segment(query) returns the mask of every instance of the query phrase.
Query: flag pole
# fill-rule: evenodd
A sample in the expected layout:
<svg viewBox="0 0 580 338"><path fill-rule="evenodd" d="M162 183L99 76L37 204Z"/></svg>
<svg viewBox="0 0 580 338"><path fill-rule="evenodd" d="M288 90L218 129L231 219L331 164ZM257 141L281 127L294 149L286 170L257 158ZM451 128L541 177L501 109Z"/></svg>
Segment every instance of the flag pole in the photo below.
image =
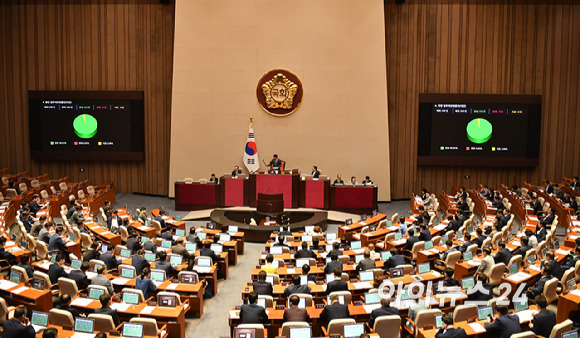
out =
<svg viewBox="0 0 580 338"><path fill-rule="evenodd" d="M254 117L250 116L250 127L253 128L253 118Z"/></svg>

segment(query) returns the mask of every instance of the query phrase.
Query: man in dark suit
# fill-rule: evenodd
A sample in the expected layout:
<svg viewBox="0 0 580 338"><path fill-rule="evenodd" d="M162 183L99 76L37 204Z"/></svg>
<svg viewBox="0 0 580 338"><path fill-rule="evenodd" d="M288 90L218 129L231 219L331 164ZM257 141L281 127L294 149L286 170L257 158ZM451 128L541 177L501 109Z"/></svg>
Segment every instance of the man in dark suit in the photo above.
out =
<svg viewBox="0 0 580 338"><path fill-rule="evenodd" d="M462 328L453 328L453 317L451 313L448 313L442 316L442 327L436 332L435 338L466 338L468 337L465 330Z"/></svg>
<svg viewBox="0 0 580 338"><path fill-rule="evenodd" d="M396 248L392 248L390 251L391 255L385 262L384 264L384 268L387 272L390 268L394 268L400 265L404 265L405 263L404 256L399 254L398 250Z"/></svg>
<svg viewBox="0 0 580 338"><path fill-rule="evenodd" d="M0 259L8 261L9 265L13 265L17 264L17 261L15 257L12 253L8 252L4 249L4 246L6 242L7 241L5 237L0 237Z"/></svg>
<svg viewBox="0 0 580 338"><path fill-rule="evenodd" d="M162 233L161 238L165 240L172 241L173 243L173 236L171 231L167 230L166 231L162 231Z"/></svg>
<svg viewBox="0 0 580 338"><path fill-rule="evenodd" d="M475 287L467 290L467 295L469 300L476 301L483 301L487 302L489 300L493 298L493 290L492 292L493 286L490 284L488 284L488 279L487 275L481 273L475 275L475 283L481 282L483 289L481 290Z"/></svg>
<svg viewBox="0 0 580 338"><path fill-rule="evenodd" d="M505 242L501 241L498 244L499 251L496 254L494 258L496 264L500 263L504 263L507 267L512 256L512 253L506 247Z"/></svg>
<svg viewBox="0 0 580 338"><path fill-rule="evenodd" d="M289 299L290 303L290 307L285 310L283 316L284 322L310 322L310 318L307 309L298 307L300 299L297 295L292 295Z"/></svg>
<svg viewBox="0 0 580 338"><path fill-rule="evenodd" d="M579 177L575 176L574 178L573 176L573 181L570 185L570 187L571 189L580 190L580 182Z"/></svg>
<svg viewBox="0 0 580 338"><path fill-rule="evenodd" d="M372 312L370 316L369 325L370 328L373 328L376 319L382 316L395 315L400 316L399 308L395 308L390 306L391 300L390 298L381 298L381 307L374 310Z"/></svg>
<svg viewBox="0 0 580 338"><path fill-rule="evenodd" d="M447 250L440 253L440 256L441 260L445 261L449 254L453 253L458 251L456 247L453 247L453 243L451 239L448 239L445 243L448 249Z"/></svg>
<svg viewBox="0 0 580 338"><path fill-rule="evenodd" d="M547 265L544 265L542 269L542 277L538 280L534 286L528 288L527 292L526 292L528 299L533 299L536 297L535 296L539 295L543 292L545 284L553 278L551 274L551 267Z"/></svg>
<svg viewBox="0 0 580 338"><path fill-rule="evenodd" d="M555 214L556 210L555 207L550 207L550 210L549 208L548 213L544 218L540 219L540 222L544 223L546 225L550 225L554 222L555 218Z"/></svg>
<svg viewBox="0 0 580 338"><path fill-rule="evenodd" d="M344 182L341 177L341 174L338 174L337 177L333 183L333 186L340 185L344 185Z"/></svg>
<svg viewBox="0 0 580 338"><path fill-rule="evenodd" d="M540 312L539 312L533 317L532 321L529 325L531 329L535 335L540 336L549 337L551 333L553 328L556 324L556 316L553 312L546 309L548 304L547 303L546 297L542 295L538 295L535 299L536 305L540 308Z"/></svg>
<svg viewBox="0 0 580 338"><path fill-rule="evenodd" d="M536 215L542 211L542 207L541 203L534 194L533 196L532 194L530 206L534 211L534 215L535 213Z"/></svg>
<svg viewBox="0 0 580 338"><path fill-rule="evenodd" d="M494 199L494 200L492 203L492 207L498 210L503 210L505 207L502 200L499 196L495 196Z"/></svg>
<svg viewBox="0 0 580 338"><path fill-rule="evenodd" d="M456 206L457 210L461 210L464 212L469 212L469 206L467 202L462 198L459 198Z"/></svg>
<svg viewBox="0 0 580 338"><path fill-rule="evenodd" d="M242 324L259 324L266 323L268 319L268 315L263 307L256 304L259 295L255 292L251 292L248 297L249 304L242 305L239 315Z"/></svg>
<svg viewBox="0 0 580 338"><path fill-rule="evenodd" d="M268 164L272 169L273 170L280 170L281 168L282 161L279 159L277 154L274 154L272 159Z"/></svg>
<svg viewBox="0 0 580 338"><path fill-rule="evenodd" d="M239 166L234 166L234 168L231 174L233 176L231 177L236 177L244 172L241 171L243 170L240 170Z"/></svg>
<svg viewBox="0 0 580 338"><path fill-rule="evenodd" d="M545 183L546 187L545 188L545 192L548 194L553 194L554 192L554 188L551 184L549 180L546 180Z"/></svg>
<svg viewBox="0 0 580 338"><path fill-rule="evenodd" d="M308 249L308 243L306 242L302 242L302 246L301 244L302 249L296 252L295 257L296 258L312 258L316 259L317 257L316 253L311 250Z"/></svg>
<svg viewBox="0 0 580 338"><path fill-rule="evenodd" d="M327 282L326 295L330 295L332 292L339 291L348 291L348 283L342 280L342 271L339 267L334 270L334 280L328 283Z"/></svg>
<svg viewBox="0 0 580 338"><path fill-rule="evenodd" d="M156 221L160 223L162 229L166 229L167 227L167 225L164 218L166 215L166 211L163 209L159 209L159 214L153 219Z"/></svg>
<svg viewBox="0 0 580 338"><path fill-rule="evenodd" d="M63 227L59 225L56 229L55 233L51 236L49 241L48 250L51 251L57 250L61 253L65 255L68 255L68 251L66 246L64 242L60 236L61 236L63 231Z"/></svg>
<svg viewBox="0 0 580 338"><path fill-rule="evenodd" d="M454 269L450 267L446 267L444 271L445 275L444 285L449 287L460 286L461 286L460 281L455 278L453 278L454 274Z"/></svg>
<svg viewBox="0 0 580 338"><path fill-rule="evenodd" d="M576 246L574 250L574 258L568 261L561 266L564 271L565 271L571 268L575 268L576 264L580 259L580 247L578 246Z"/></svg>
<svg viewBox="0 0 580 338"><path fill-rule="evenodd" d="M33 198L29 205L30 213L34 215L36 215L37 212L41 210L41 206L39 205L40 201L40 198L38 194L34 194L33 197Z"/></svg>
<svg viewBox="0 0 580 338"><path fill-rule="evenodd" d="M521 255L522 257L523 258L527 252L529 250L533 248L529 245L529 241L528 237L524 236L522 236L520 240L521 241L521 245L518 249L514 251L514 255Z"/></svg>
<svg viewBox="0 0 580 338"><path fill-rule="evenodd" d="M336 253L337 257L343 254L343 252L340 248L340 243L336 242L335 241L332 245L332 250L329 251L328 256L330 256L333 252Z"/></svg>
<svg viewBox="0 0 580 338"><path fill-rule="evenodd" d="M312 178L319 178L320 173L317 167L318 166L313 166L312 169L312 173L311 171Z"/></svg>
<svg viewBox="0 0 580 338"><path fill-rule="evenodd" d="M459 251L463 253L465 253L468 247L475 244L475 242L471 240L471 235L466 231L464 235L464 244L459 247Z"/></svg>
<svg viewBox="0 0 580 338"><path fill-rule="evenodd" d="M419 241L418 237L414 235L414 228L413 230L409 230L407 231L407 235L408 237L405 245L403 249L409 251L411 251L413 247L414 244Z"/></svg>
<svg viewBox="0 0 580 338"><path fill-rule="evenodd" d="M115 309L111 309L110 307L111 303L111 296L107 294L102 294L99 299L101 304L101 308L96 309L94 313L99 314L110 315L114 322L116 328L120 323L117 312Z"/></svg>
<svg viewBox="0 0 580 338"><path fill-rule="evenodd" d="M311 288L307 285L301 285L301 279L299 275L293 275L292 278L292 285L287 286L284 292L284 294L287 299L290 295L298 293L303 294L309 294L311 290Z"/></svg>
<svg viewBox="0 0 580 338"><path fill-rule="evenodd" d="M325 325L328 329L328 323L335 319L343 319L350 318L350 313L348 307L348 305L339 303L339 299L337 295L331 295L330 300L331 304L326 305L326 306L320 315L320 324Z"/></svg>
<svg viewBox="0 0 580 338"><path fill-rule="evenodd" d="M198 237L195 232L196 231L195 227L191 227L190 230L189 234L186 238L187 241L191 243L198 243L199 238Z"/></svg>
<svg viewBox="0 0 580 338"><path fill-rule="evenodd" d="M134 233L130 235L130 236L127 240L127 249L131 250L131 254L133 254L133 255L142 248L142 245L139 238L136 233Z"/></svg>
<svg viewBox="0 0 580 338"><path fill-rule="evenodd" d="M475 240L476 245L477 243L478 248L481 248L486 238L487 237L483 235L483 231L481 228L477 228L476 232L477 236Z"/></svg>
<svg viewBox="0 0 580 338"><path fill-rule="evenodd" d="M468 218L462 210L458 209L456 213L456 219L461 227Z"/></svg>
<svg viewBox="0 0 580 338"><path fill-rule="evenodd" d="M72 198L69 208L66 215L67 219L71 219L72 216L76 210L77 203L76 199Z"/></svg>
<svg viewBox="0 0 580 338"><path fill-rule="evenodd" d="M448 218L449 223L448 224L445 230L445 232L450 231L457 232L460 226L458 221L457 220L457 214L455 215L449 215Z"/></svg>
<svg viewBox="0 0 580 338"><path fill-rule="evenodd" d="M149 240L143 244L144 251L145 250L153 253L157 253L157 246L156 244L157 236L156 234L152 234Z"/></svg>
<svg viewBox="0 0 580 338"><path fill-rule="evenodd" d="M376 267L375 260L371 259L370 256L370 251L366 248L363 255L364 259L359 262L356 268L359 271L364 271L368 270L373 269Z"/></svg>
<svg viewBox="0 0 580 338"><path fill-rule="evenodd" d="M429 213L425 210L424 206L420 205L418 208L420 214L417 220L420 223L422 223L425 218L426 216L427 218L427 222L429 221L430 217Z"/></svg>
<svg viewBox="0 0 580 338"><path fill-rule="evenodd" d="M170 262L167 261L167 255L164 251L160 251L158 255L159 259L156 263L156 269L162 270L166 272L166 276L168 277L177 273L177 269L173 266L172 266Z"/></svg>
<svg viewBox="0 0 580 338"><path fill-rule="evenodd" d="M86 261L81 264L81 268L80 270L76 269L74 269L70 272L69 277L71 279L75 281L77 286L78 290L83 290L87 288L89 284L88 277L87 279L86 271L88 271L90 267L90 265L88 261Z"/></svg>
<svg viewBox="0 0 580 338"><path fill-rule="evenodd" d="M485 327L486 331L492 333L496 334L500 338L509 338L513 334L521 332L521 329L518 315L508 315L508 307L504 305L496 305L496 311L500 316L494 320L492 317L488 317L488 321L485 323Z"/></svg>
<svg viewBox="0 0 580 338"><path fill-rule="evenodd" d="M538 243L542 242L542 241L546 240L547 235L547 231L545 225L541 222L539 222L536 236Z"/></svg>
<svg viewBox="0 0 580 338"><path fill-rule="evenodd" d="M200 249L200 256L204 256L212 258L212 263L215 264L219 262L220 257L212 250L211 249L211 242L207 241L204 244L202 249Z"/></svg>
<svg viewBox="0 0 580 338"><path fill-rule="evenodd" d="M273 294L273 285L268 282L266 282L267 273L264 271L260 271L258 275L258 281L253 282L253 292L257 293L259 295L263 295L272 296Z"/></svg>
<svg viewBox="0 0 580 338"><path fill-rule="evenodd" d="M141 275L142 271L145 267L150 267L150 263L144 258L145 251L141 248L137 253L136 255L132 256L131 265L135 267L136 271L136 275Z"/></svg>
<svg viewBox="0 0 580 338"><path fill-rule="evenodd" d="M51 283L54 284L58 283L58 278L63 277L68 278L69 276L65 271L63 267L65 262L65 258L63 254L59 253L56 258L56 262L50 265L47 273L49 276Z"/></svg>
<svg viewBox="0 0 580 338"><path fill-rule="evenodd" d="M432 236L429 230L428 229L428 225L424 223L420 226L421 231L418 238L420 242L421 241L430 241L432 238Z"/></svg>
<svg viewBox="0 0 580 338"><path fill-rule="evenodd" d="M84 255L83 256L83 261L88 262L93 259L100 259L100 253L98 250L100 243L95 241L96 242L93 242L90 249L86 251Z"/></svg>
<svg viewBox="0 0 580 338"><path fill-rule="evenodd" d="M325 275L326 274L329 274L333 272L336 268L340 268L340 270L342 270L343 264L342 262L338 260L338 255L334 252L330 254L331 260L326 266L324 270Z"/></svg>
<svg viewBox="0 0 580 338"><path fill-rule="evenodd" d="M71 298L69 294L62 294L60 297L60 303L57 307L58 309L70 312L75 319L80 317L80 315L77 309L71 306L70 307L71 299Z"/></svg>
<svg viewBox="0 0 580 338"><path fill-rule="evenodd" d="M27 316L27 309L22 305L17 307L14 311L13 318L6 321L3 326L3 337L33 338L36 336L35 329L30 325Z"/></svg>
<svg viewBox="0 0 580 338"><path fill-rule="evenodd" d="M106 269L109 270L115 269L118 267L119 263L113 253L115 249L113 245L108 245L107 247L107 251L103 253L102 253L100 258L106 265Z"/></svg>
<svg viewBox="0 0 580 338"><path fill-rule="evenodd" d="M551 275L555 277L561 281L564 271L559 263L555 258L554 252L552 251L547 251L545 257L545 261L542 262L541 266L549 266L551 271Z"/></svg>
<svg viewBox="0 0 580 338"><path fill-rule="evenodd" d="M460 198L464 200L466 200L468 196L466 192L464 187L460 187L459 191L456 193L455 197L455 201L458 202Z"/></svg>
<svg viewBox="0 0 580 338"><path fill-rule="evenodd" d="M20 220L23 224L27 232L31 232L32 227L34 223L34 220L30 215L29 211L23 211L20 216Z"/></svg>
<svg viewBox="0 0 580 338"><path fill-rule="evenodd" d="M124 224L122 218L118 217L118 213L117 210L113 210L110 217L107 218L107 226L108 230L116 233L119 231L119 227Z"/></svg>

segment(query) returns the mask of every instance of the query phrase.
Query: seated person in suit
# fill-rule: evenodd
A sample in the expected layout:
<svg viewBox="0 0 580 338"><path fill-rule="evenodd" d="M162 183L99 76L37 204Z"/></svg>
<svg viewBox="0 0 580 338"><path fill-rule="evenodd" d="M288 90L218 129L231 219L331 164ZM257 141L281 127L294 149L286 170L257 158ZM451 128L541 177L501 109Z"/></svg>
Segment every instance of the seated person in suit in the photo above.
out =
<svg viewBox="0 0 580 338"><path fill-rule="evenodd" d="M331 295L330 300L331 304L326 305L326 306L320 315L320 323L327 328L331 320L338 319L343 319L350 318L350 313L348 307L348 305L339 303L339 299L337 295Z"/></svg>
<svg viewBox="0 0 580 338"><path fill-rule="evenodd" d="M499 250L495 255L494 259L496 264L500 263L504 263L506 266L506 268L509 264L510 259L511 261L512 253L506 247L506 246L505 242L502 241L498 242L498 248Z"/></svg>
<svg viewBox="0 0 580 338"><path fill-rule="evenodd" d="M390 304L392 300L389 298L381 298L381 307L374 310L372 312L370 316L369 325L370 328L373 328L375 322L378 317L393 315L400 316L399 308L391 307Z"/></svg>
<svg viewBox="0 0 580 338"><path fill-rule="evenodd" d="M461 197L464 201L466 199L468 195L467 194L464 187L460 187L457 193L456 193L454 198L457 203Z"/></svg>
<svg viewBox="0 0 580 338"><path fill-rule="evenodd" d="M272 254L268 254L266 257L266 265L262 266L260 270L264 271L269 274L278 274L278 270L276 266L273 265L274 257Z"/></svg>
<svg viewBox="0 0 580 338"><path fill-rule="evenodd" d="M277 237L278 242L273 244L273 246L278 246L289 247L289 245L285 243L285 236L281 234L279 234L278 239Z"/></svg>
<svg viewBox="0 0 580 338"><path fill-rule="evenodd" d="M98 268L97 266L97 274L91 281L91 285L98 285L106 287L109 293L109 295L114 295L114 290L111 282L105 275L106 271L104 267L103 266L99 266Z"/></svg>
<svg viewBox="0 0 580 338"><path fill-rule="evenodd" d="M28 309L20 304L14 311L13 318L6 320L3 326L3 336L6 337L32 338L36 337L35 329L30 325L29 320L27 317Z"/></svg>
<svg viewBox="0 0 580 338"><path fill-rule="evenodd" d="M547 234L546 225L541 222L536 223L538 224L536 231L537 231L536 238L537 242L539 243L546 240Z"/></svg>
<svg viewBox="0 0 580 338"><path fill-rule="evenodd" d="M20 256L20 262L16 265L19 267L23 268L26 272L29 278L32 278L33 276L34 270L28 264L30 257L28 254L24 254Z"/></svg>
<svg viewBox="0 0 580 338"><path fill-rule="evenodd" d="M529 246L529 241L528 237L524 236L522 236L520 240L521 241L521 245L518 249L514 251L513 255L521 255L523 259L525 256L528 250L532 249L530 245Z"/></svg>
<svg viewBox="0 0 580 338"><path fill-rule="evenodd" d="M542 277L538 280L534 286L529 287L526 293L529 300L530 299L536 298L534 297L543 293L545 284L553 278L551 274L551 267L548 265L544 265L541 272Z"/></svg>
<svg viewBox="0 0 580 338"><path fill-rule="evenodd" d="M312 247L311 245L310 250L314 251L317 250L324 250L324 247L320 246L319 243L320 242L318 238L313 238L312 243Z"/></svg>
<svg viewBox="0 0 580 338"><path fill-rule="evenodd" d="M492 207L498 210L503 210L505 207L503 203L501 198L499 196L495 196L494 199L494 200L492 203Z"/></svg>
<svg viewBox="0 0 580 338"><path fill-rule="evenodd" d="M352 186L356 186L357 184L356 177L354 176L352 176L350 181L350 185Z"/></svg>
<svg viewBox="0 0 580 338"><path fill-rule="evenodd" d="M63 254L62 253L58 253L56 257L56 262L50 265L47 273L49 276L52 285L53 284L57 284L60 277L63 277L68 278L69 276L65 271L63 267L65 262L65 258Z"/></svg>
<svg viewBox="0 0 580 338"><path fill-rule="evenodd" d="M332 292L339 291L348 291L348 283L342 280L342 269L338 268L334 268L334 280L328 283L327 284L326 295L330 295Z"/></svg>
<svg viewBox="0 0 580 338"><path fill-rule="evenodd" d="M307 281L316 283L317 275L315 274L309 274L310 270L311 269L309 264L304 264L302 267L302 275L308 276L307 277Z"/></svg>
<svg viewBox="0 0 580 338"><path fill-rule="evenodd" d="M367 248L370 253L370 258L373 260L381 259L379 258L381 257L379 253L375 251L375 246L373 243L369 243L367 246Z"/></svg>
<svg viewBox="0 0 580 338"><path fill-rule="evenodd" d="M136 279L135 284L135 288L142 291L143 295L145 299L148 299L151 293L156 291L156 286L150 278L151 273L151 269L148 267L144 267L140 275Z"/></svg>
<svg viewBox="0 0 580 338"><path fill-rule="evenodd" d="M413 321L417 320L416 319L417 313L422 310L425 310L429 308L429 306L425 304L425 300L418 297L413 300L409 306L408 313L408 317ZM409 294L419 295L422 290L423 290L420 286L416 285L412 286L409 290Z"/></svg>
<svg viewBox="0 0 580 338"><path fill-rule="evenodd" d="M440 252L440 256L441 260L445 261L449 254L458 251L457 248L453 247L453 243L451 239L447 239L447 240L445 243L448 249L445 251Z"/></svg>
<svg viewBox="0 0 580 338"><path fill-rule="evenodd" d="M486 246L482 249L482 253L483 257L478 268L477 272L487 275L489 274L491 268L495 263L493 258L491 255L491 248L487 246Z"/></svg>
<svg viewBox="0 0 580 338"><path fill-rule="evenodd" d="M475 283L481 283L482 289L475 288L475 287L467 290L467 295L469 300L486 302L493 298L493 291L492 293L493 286L488 283L488 279L487 275L478 272L475 276Z"/></svg>
<svg viewBox="0 0 580 338"><path fill-rule="evenodd" d="M121 225L123 225L123 221L121 217L118 216L118 212L117 210L113 210L110 217L107 218L107 226L108 230L114 233L118 233Z"/></svg>
<svg viewBox="0 0 580 338"><path fill-rule="evenodd" d="M338 260L338 255L334 252L330 254L331 261L327 263L326 268L325 266L324 272L325 274L329 274L333 272L337 267L341 269L342 270L343 265L342 261Z"/></svg>
<svg viewBox="0 0 580 338"><path fill-rule="evenodd" d="M185 238L183 237L179 237L176 242L176 243L171 249L172 253L175 254L182 256L184 260L188 260L190 255L189 254L189 253L185 247ZM211 248L211 244L208 240L209 246ZM218 260L214 260L215 263ZM200 251L200 256L201 254L201 249Z"/></svg>
<svg viewBox="0 0 580 338"><path fill-rule="evenodd" d="M282 163L281 159L279 159L277 154L274 154L272 159L271 160L267 165L271 167L273 171L274 170L280 170L281 168Z"/></svg>
<svg viewBox="0 0 580 338"><path fill-rule="evenodd" d="M240 170L239 166L235 165L231 175L233 176L231 177L237 177L238 175L242 174L242 170Z"/></svg>
<svg viewBox="0 0 580 338"><path fill-rule="evenodd" d="M340 248L340 243L338 242L334 242L332 245L332 250L329 251L328 255L330 256L333 252L337 254L337 257L343 254L343 252Z"/></svg>
<svg viewBox="0 0 580 338"><path fill-rule="evenodd" d="M298 293L303 294L309 294L311 290L311 288L307 285L301 285L301 280L299 275L293 275L292 278L292 285L287 286L284 292L284 294L287 299L290 295Z"/></svg>
<svg viewBox="0 0 580 338"><path fill-rule="evenodd" d="M156 269L162 270L166 272L166 274L168 277L176 274L177 272L177 268L172 265L168 260L167 262L167 256L166 252L162 251L161 250L158 254L159 259L156 263Z"/></svg>
<svg viewBox="0 0 580 338"><path fill-rule="evenodd" d="M549 337L551 333L553 328L556 324L556 315L554 312L547 310L547 301L546 297L542 295L535 296L535 302L540 311L533 317L532 321L529 325L534 334L538 336Z"/></svg>
<svg viewBox="0 0 580 338"><path fill-rule="evenodd" d="M541 263L541 267L546 266L550 266L551 274L553 276L560 280L561 280L564 272L559 262L555 259L555 255L553 251L547 251L545 256L545 260Z"/></svg>
<svg viewBox="0 0 580 338"><path fill-rule="evenodd" d="M143 244L143 246L144 250L145 250L152 253L157 253L157 247L156 243L157 239L157 235L155 233L153 234L152 234L148 241Z"/></svg>
<svg viewBox="0 0 580 338"><path fill-rule="evenodd" d="M538 243L537 237L534 234L530 229L526 229L524 233L528 239L528 244L530 247L535 249L537 247Z"/></svg>
<svg viewBox="0 0 580 338"><path fill-rule="evenodd" d="M315 253L311 250L308 249L308 243L306 242L302 242L302 246L301 244L302 249L297 251L295 255L295 258L312 258L316 259L317 257L316 253Z"/></svg>
<svg viewBox="0 0 580 338"><path fill-rule="evenodd" d="M384 264L384 268L387 272L390 268L394 268L398 266L403 265L405 264L405 260L403 255L401 255L397 249L397 248L393 247L390 251L391 255L385 262Z"/></svg>
<svg viewBox="0 0 580 338"><path fill-rule="evenodd" d="M248 297L249 304L242 305L239 315L242 324L262 324L268 322L268 316L264 308L256 304L259 295L255 292L251 292Z"/></svg>
<svg viewBox="0 0 580 338"><path fill-rule="evenodd" d="M101 304L101 308L96 309L94 313L99 314L109 315L111 316L116 327L120 324L120 321L118 317L117 310L113 309L110 308L111 302L111 296L107 294L102 294L99 299L99 300Z"/></svg>
<svg viewBox="0 0 580 338"><path fill-rule="evenodd" d="M80 317L80 315L77 309L71 306L70 307L71 299L71 298L69 294L62 294L60 297L60 303L57 307L58 309L70 312L73 316L75 319L79 317Z"/></svg>
<svg viewBox="0 0 580 338"><path fill-rule="evenodd" d="M210 183L213 183L217 184L218 182L218 180L215 174L213 173L212 173L209 180Z"/></svg>
<svg viewBox="0 0 580 338"><path fill-rule="evenodd" d="M442 320L442 327L436 332L435 338L468 338L466 331L462 328L453 328L453 317L452 313L448 313L443 315Z"/></svg>
<svg viewBox="0 0 580 338"><path fill-rule="evenodd" d="M298 305L300 300L298 296L293 295L289 297L290 303L290 307L285 310L283 317L284 322L310 322L310 318L306 308L299 308Z"/></svg>
<svg viewBox="0 0 580 338"><path fill-rule="evenodd" d="M83 261L85 262L82 262L80 270L78 269L72 269L72 270L69 275L69 278L75 281L77 286L78 290L83 290L87 288L89 284L89 282L86 273L89 269L90 265L88 261Z"/></svg>
<svg viewBox="0 0 580 338"><path fill-rule="evenodd" d="M268 282L266 282L267 273L264 271L260 271L258 274L258 281L253 282L253 292L257 293L259 295L263 295L272 296L273 294L273 285Z"/></svg>
<svg viewBox="0 0 580 338"><path fill-rule="evenodd" d="M420 226L421 231L419 237L418 236L419 241L430 241L432 238L432 236L429 230L428 229L428 225L424 223Z"/></svg>
<svg viewBox="0 0 580 338"><path fill-rule="evenodd" d="M84 253L83 257L83 261L88 262L93 259L100 259L101 254L99 251L100 243L95 241L91 244L91 248Z"/></svg>
<svg viewBox="0 0 580 338"><path fill-rule="evenodd" d="M333 186L340 185L344 185L344 182L341 177L341 174L337 174L337 176L333 183Z"/></svg>
<svg viewBox="0 0 580 338"><path fill-rule="evenodd" d="M423 221L426 217L427 219L427 225L429 222L430 216L428 212L425 210L424 206L420 205L418 208L420 214L417 218L417 222L419 223L423 223Z"/></svg>
<svg viewBox="0 0 580 338"><path fill-rule="evenodd" d="M540 219L540 222L542 222L546 225L550 225L554 222L555 218L555 215L556 211L555 207L550 207L546 216Z"/></svg>
<svg viewBox="0 0 580 338"><path fill-rule="evenodd" d="M508 307L504 305L496 305L496 311L500 316L497 318L489 317L485 324L485 328L487 332L496 334L500 338L509 338L513 334L521 332L521 329L518 315L508 315Z"/></svg>
<svg viewBox="0 0 580 338"><path fill-rule="evenodd" d="M464 235L464 244L459 247L459 251L463 253L466 252L467 248L470 246L475 244L475 242L471 240L471 235L466 231Z"/></svg>
<svg viewBox="0 0 580 338"><path fill-rule="evenodd" d="M419 241L418 237L414 235L416 234L415 233L414 229L411 229L407 231L407 239L403 249L407 251L411 251L413 247L414 244Z"/></svg>
<svg viewBox="0 0 580 338"><path fill-rule="evenodd" d="M131 253L134 254L138 252L142 247L142 242L141 244L140 237L137 233L132 233L127 240L127 244L126 245L127 249L131 250Z"/></svg>
<svg viewBox="0 0 580 338"><path fill-rule="evenodd" d="M43 224L43 228L39 230L39 232L37 240L41 241L47 244L49 243L51 235L50 232L51 227L52 229L53 223L51 222L46 222Z"/></svg>
<svg viewBox="0 0 580 338"><path fill-rule="evenodd" d="M64 255L66 261L70 263L70 257L68 260L68 250L65 243L61 237L63 233L64 228L61 226L57 226L55 233L50 237L49 242L48 250L51 251L57 250Z"/></svg>
<svg viewBox="0 0 580 338"><path fill-rule="evenodd" d="M135 267L137 276L138 275L140 275L144 269L144 268L149 267L150 267L150 263L144 258L145 251L141 248L137 253L136 255L132 256L131 261L131 265Z"/></svg>
<svg viewBox="0 0 580 338"><path fill-rule="evenodd" d="M39 234L41 229L43 228L45 223L47 223L47 217L44 215L42 215L38 220L38 222L35 222L32 227L29 234L36 238Z"/></svg>
<svg viewBox="0 0 580 338"><path fill-rule="evenodd" d="M477 228L476 231L477 236L475 240L475 244L477 244L478 248L481 248L486 238L487 237L483 235L483 231L481 228Z"/></svg>
<svg viewBox="0 0 580 338"><path fill-rule="evenodd" d="M320 172L317 167L318 166L314 166L313 165L311 174L313 178L319 178Z"/></svg>
<svg viewBox="0 0 580 338"><path fill-rule="evenodd" d="M464 212L469 212L470 209L468 203L461 197L460 197L457 202L456 208L463 211Z"/></svg>
<svg viewBox="0 0 580 338"><path fill-rule="evenodd" d="M100 258L106 265L106 269L108 270L112 270L117 268L119 264L119 262L115 256L114 254L115 248L112 244L107 246L107 251L101 254Z"/></svg>
<svg viewBox="0 0 580 338"><path fill-rule="evenodd" d="M164 218L166 215L166 211L162 208L159 209L159 213L154 219L154 220L160 223L162 229L166 229L167 228L167 224L165 222Z"/></svg>
<svg viewBox="0 0 580 338"><path fill-rule="evenodd" d="M461 283L457 279L453 277L454 275L454 269L450 267L446 267L444 271L445 276L444 285L448 287L462 286L461 285Z"/></svg>
<svg viewBox="0 0 580 338"><path fill-rule="evenodd" d="M367 248L367 250L365 250L363 255L364 259L359 262L356 268L359 271L364 271L368 270L373 269L376 267L375 260L371 259L370 256L370 252Z"/></svg>
<svg viewBox="0 0 580 338"><path fill-rule="evenodd" d="M191 243L195 243L198 244L201 242L196 234L196 229L195 227L191 227L189 233L189 234L186 238L187 241Z"/></svg>
<svg viewBox="0 0 580 338"><path fill-rule="evenodd" d="M365 186L370 186L375 184L371 181L370 176L366 176L364 181L361 183Z"/></svg>
<svg viewBox="0 0 580 338"><path fill-rule="evenodd" d="M445 230L445 232L450 231L457 232L460 226L459 227L459 223L457 220L458 215L449 215L447 219L449 221L447 226Z"/></svg>
<svg viewBox="0 0 580 338"><path fill-rule="evenodd" d="M575 268L576 264L580 259L580 246L577 245L574 250L574 258L570 260L569 260L561 266L564 271L565 271L571 268Z"/></svg>

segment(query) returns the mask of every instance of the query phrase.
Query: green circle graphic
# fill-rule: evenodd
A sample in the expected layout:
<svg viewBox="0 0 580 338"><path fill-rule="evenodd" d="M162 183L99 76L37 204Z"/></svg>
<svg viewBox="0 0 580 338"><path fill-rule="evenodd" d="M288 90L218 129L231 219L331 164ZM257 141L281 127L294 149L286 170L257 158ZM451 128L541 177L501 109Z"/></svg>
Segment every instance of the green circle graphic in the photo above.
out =
<svg viewBox="0 0 580 338"><path fill-rule="evenodd" d="M481 118L476 118L469 122L466 129L468 138L472 143L482 144L488 141L491 137L493 128L491 123L485 119Z"/></svg>
<svg viewBox="0 0 580 338"><path fill-rule="evenodd" d="M78 116L74 119L73 124L74 130L77 136L81 138L87 139L91 138L97 134L97 128L98 124L96 118L91 115L87 114L83 114Z"/></svg>

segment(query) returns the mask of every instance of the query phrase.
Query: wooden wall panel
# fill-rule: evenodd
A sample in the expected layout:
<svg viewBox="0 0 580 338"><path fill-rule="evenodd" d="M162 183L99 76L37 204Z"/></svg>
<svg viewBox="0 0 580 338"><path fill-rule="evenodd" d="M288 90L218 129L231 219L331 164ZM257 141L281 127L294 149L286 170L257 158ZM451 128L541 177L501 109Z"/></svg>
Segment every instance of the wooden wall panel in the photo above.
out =
<svg viewBox="0 0 580 338"><path fill-rule="evenodd" d="M163 5L157 0L139 0L65 1L53 0L21 1L12 0L0 2L0 92L3 98L0 102L0 168L10 168L11 172L28 170L32 176L47 173L52 177L68 176L73 182L87 179L95 183L113 181L120 192L135 192L167 196L168 190L171 89L175 4ZM29 90L142 90L145 94L145 162L82 161L78 162L38 162L30 159L29 147L27 94Z"/></svg>
<svg viewBox="0 0 580 338"><path fill-rule="evenodd" d="M386 1L385 10L390 143L391 147L391 183L393 199L408 198L412 192L418 192L423 186L437 193L457 184L475 188L480 182L496 187L500 184L516 184L525 181L537 183L544 178L559 181L563 176L580 175L580 142L578 138L580 127L580 84L580 5L571 1L490 1L468 0L409 0L401 6ZM543 96L540 162L537 168L430 167L416 165L418 114L418 93L532 94L539 94Z"/></svg>

